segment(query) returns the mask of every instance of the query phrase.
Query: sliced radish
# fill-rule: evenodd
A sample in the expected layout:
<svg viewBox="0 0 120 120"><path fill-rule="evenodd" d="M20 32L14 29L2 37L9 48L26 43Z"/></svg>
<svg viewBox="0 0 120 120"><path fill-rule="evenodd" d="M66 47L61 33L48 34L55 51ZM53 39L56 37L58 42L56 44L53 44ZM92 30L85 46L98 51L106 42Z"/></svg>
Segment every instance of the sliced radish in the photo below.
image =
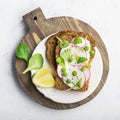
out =
<svg viewBox="0 0 120 120"><path fill-rule="evenodd" d="M85 66L82 67L85 67L85 71L83 72L85 75L85 81L88 81L90 78L91 74L90 69Z"/></svg>
<svg viewBox="0 0 120 120"><path fill-rule="evenodd" d="M61 72L62 66L61 65L57 65L57 73L60 78L62 78Z"/></svg>

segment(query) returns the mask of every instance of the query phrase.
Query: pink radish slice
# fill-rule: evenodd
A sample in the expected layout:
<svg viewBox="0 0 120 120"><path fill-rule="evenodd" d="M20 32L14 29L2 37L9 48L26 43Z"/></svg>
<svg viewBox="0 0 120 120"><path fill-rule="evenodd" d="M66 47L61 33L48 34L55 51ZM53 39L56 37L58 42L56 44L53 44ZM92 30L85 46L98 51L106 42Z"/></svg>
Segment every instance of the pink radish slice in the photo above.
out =
<svg viewBox="0 0 120 120"><path fill-rule="evenodd" d="M85 67L85 71L83 72L85 75L85 81L88 81L90 79L91 73L89 68L88 70L88 68L84 66Z"/></svg>
<svg viewBox="0 0 120 120"><path fill-rule="evenodd" d="M87 57L87 51L84 50L84 47L75 46L75 48L80 49L82 49L80 50L84 53L84 57Z"/></svg>
<svg viewBox="0 0 120 120"><path fill-rule="evenodd" d="M63 75L62 77L61 72L62 66L61 65L57 65L57 73L60 78L63 79Z"/></svg>
<svg viewBox="0 0 120 120"><path fill-rule="evenodd" d="M84 47L78 47L83 50L85 54L85 57L88 58L88 55L87 51L85 51Z"/></svg>
<svg viewBox="0 0 120 120"><path fill-rule="evenodd" d="M81 64L74 64L71 66L76 67L77 65L78 69L80 69L84 66L81 62Z"/></svg>

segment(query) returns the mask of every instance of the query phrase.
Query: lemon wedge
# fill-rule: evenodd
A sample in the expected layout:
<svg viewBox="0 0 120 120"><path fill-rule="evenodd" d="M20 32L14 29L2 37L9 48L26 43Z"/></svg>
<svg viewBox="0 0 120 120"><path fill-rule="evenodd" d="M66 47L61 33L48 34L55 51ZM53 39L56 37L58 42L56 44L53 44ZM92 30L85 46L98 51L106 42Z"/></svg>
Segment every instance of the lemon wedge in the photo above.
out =
<svg viewBox="0 0 120 120"><path fill-rule="evenodd" d="M55 81L53 77L49 68L50 67L45 66L47 67L42 67L44 68L40 69L40 71L38 71L35 75L32 80L33 84L36 86L47 88L54 87L55 83Z"/></svg>

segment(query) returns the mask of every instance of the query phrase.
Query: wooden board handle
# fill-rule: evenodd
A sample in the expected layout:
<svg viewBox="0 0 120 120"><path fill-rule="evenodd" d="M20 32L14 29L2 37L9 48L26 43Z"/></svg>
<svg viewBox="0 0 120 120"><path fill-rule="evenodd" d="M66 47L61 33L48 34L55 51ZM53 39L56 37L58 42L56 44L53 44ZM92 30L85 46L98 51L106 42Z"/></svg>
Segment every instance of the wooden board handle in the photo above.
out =
<svg viewBox="0 0 120 120"><path fill-rule="evenodd" d="M45 17L41 9L39 8L36 9L24 15L23 18L31 31L33 29L35 24L38 20L42 22L45 20Z"/></svg>

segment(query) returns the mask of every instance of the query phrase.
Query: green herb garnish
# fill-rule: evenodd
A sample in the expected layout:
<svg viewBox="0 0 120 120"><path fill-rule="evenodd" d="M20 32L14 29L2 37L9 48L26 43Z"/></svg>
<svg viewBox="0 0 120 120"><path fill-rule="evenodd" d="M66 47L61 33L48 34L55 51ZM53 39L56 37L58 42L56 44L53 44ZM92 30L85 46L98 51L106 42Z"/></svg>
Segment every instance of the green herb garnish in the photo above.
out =
<svg viewBox="0 0 120 120"><path fill-rule="evenodd" d="M29 60L27 68L23 71L23 75L24 74L31 70L35 70L39 69L43 66L43 62L44 62L43 58L41 54L37 53L38 54L33 55Z"/></svg>
<svg viewBox="0 0 120 120"><path fill-rule="evenodd" d="M85 57L78 57L77 64L82 63L80 62L84 62L88 59Z"/></svg>
<svg viewBox="0 0 120 120"><path fill-rule="evenodd" d="M80 78L80 80L73 86L76 87L81 87L82 83L82 78Z"/></svg>
<svg viewBox="0 0 120 120"><path fill-rule="evenodd" d="M21 59L26 60L24 61L28 62L30 55L30 51L29 47L25 44L24 43L20 43L17 48L16 52L16 56Z"/></svg>
<svg viewBox="0 0 120 120"><path fill-rule="evenodd" d="M63 60L68 60L68 59L70 56L71 50L69 48L68 50L64 50L61 54L61 56L65 59Z"/></svg>
<svg viewBox="0 0 120 120"><path fill-rule="evenodd" d="M85 51L88 51L89 49L88 45L87 47L86 45L84 48Z"/></svg>
<svg viewBox="0 0 120 120"><path fill-rule="evenodd" d="M56 62L64 67L65 66L65 62L63 58L63 57L60 56L56 58Z"/></svg>
<svg viewBox="0 0 120 120"><path fill-rule="evenodd" d="M77 36L74 40L74 44L78 44L82 43L82 39L78 37Z"/></svg>
<svg viewBox="0 0 120 120"><path fill-rule="evenodd" d="M60 48L64 48L68 46L69 45L68 41L60 39L59 37L55 37L59 40L60 44Z"/></svg>
<svg viewBox="0 0 120 120"><path fill-rule="evenodd" d="M75 54L74 52L74 56L77 61L79 57L76 53Z"/></svg>

